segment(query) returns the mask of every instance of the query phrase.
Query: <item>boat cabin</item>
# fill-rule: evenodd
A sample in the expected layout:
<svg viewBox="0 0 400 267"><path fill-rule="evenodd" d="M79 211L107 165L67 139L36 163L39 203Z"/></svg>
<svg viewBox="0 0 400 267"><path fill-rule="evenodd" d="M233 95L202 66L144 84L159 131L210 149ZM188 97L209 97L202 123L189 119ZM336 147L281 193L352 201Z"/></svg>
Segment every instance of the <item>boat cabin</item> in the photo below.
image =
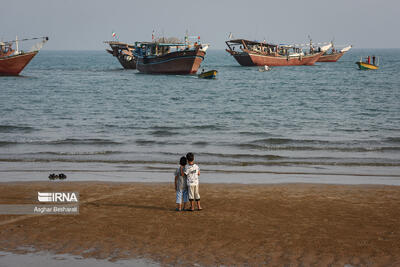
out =
<svg viewBox="0 0 400 267"><path fill-rule="evenodd" d="M233 40L225 41L230 51L239 52L247 50L256 52L271 53L276 53L278 50L278 45L271 44L258 42L257 41L253 41L242 39L237 39Z"/></svg>
<svg viewBox="0 0 400 267"><path fill-rule="evenodd" d="M253 41L242 39L236 39L234 40L225 41L228 47L228 52L232 53L251 52L272 56L295 56L304 55L302 49L291 45L278 45L262 42Z"/></svg>
<svg viewBox="0 0 400 267"><path fill-rule="evenodd" d="M15 51L12 47L12 43L7 42L9 43L0 42L0 57L5 57L10 55Z"/></svg>
<svg viewBox="0 0 400 267"><path fill-rule="evenodd" d="M177 43L169 43L149 42L136 42L135 45L136 49L135 50L135 55L143 57L146 56L146 57L153 56L162 56L169 53L181 51L189 51L197 49L200 45L197 42L192 45L193 44Z"/></svg>

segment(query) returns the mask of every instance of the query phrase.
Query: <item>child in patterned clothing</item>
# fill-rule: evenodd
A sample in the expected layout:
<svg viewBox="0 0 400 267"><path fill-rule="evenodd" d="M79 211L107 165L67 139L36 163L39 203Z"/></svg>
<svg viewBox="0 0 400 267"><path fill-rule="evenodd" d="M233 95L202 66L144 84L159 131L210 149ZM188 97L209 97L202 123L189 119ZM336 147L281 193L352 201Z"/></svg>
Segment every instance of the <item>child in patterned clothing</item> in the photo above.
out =
<svg viewBox="0 0 400 267"><path fill-rule="evenodd" d="M182 175L181 172L181 168L185 167L187 163L187 159L185 157L181 157L180 160L180 166L176 169L175 174L175 182L176 198L176 202L177 206L176 211L182 211L182 199L183 201L183 211L185 208L186 204L188 201L188 193L187 180L186 175Z"/></svg>
<svg viewBox="0 0 400 267"><path fill-rule="evenodd" d="M200 203L199 184L200 169L198 165L194 163L194 157L193 153L188 153L186 156L187 162L188 160L188 164L185 168L181 167L181 175L186 175L187 177L187 183L188 187L189 199L191 206L191 207L190 211L194 211L194 201L196 201L198 210L202 210Z"/></svg>

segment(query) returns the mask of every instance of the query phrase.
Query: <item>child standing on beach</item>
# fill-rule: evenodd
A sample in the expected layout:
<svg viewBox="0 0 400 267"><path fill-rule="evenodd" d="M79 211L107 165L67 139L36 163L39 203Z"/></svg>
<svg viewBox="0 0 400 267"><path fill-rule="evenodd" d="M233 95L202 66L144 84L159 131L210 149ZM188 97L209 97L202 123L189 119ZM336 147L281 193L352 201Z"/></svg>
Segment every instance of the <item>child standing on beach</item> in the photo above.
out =
<svg viewBox="0 0 400 267"><path fill-rule="evenodd" d="M194 163L194 157L193 153L187 153L186 157L188 164L185 168L181 168L181 175L185 174L187 177L188 190L189 194L189 199L191 206L191 207L190 211L194 211L194 199L197 203L198 211L202 210L200 203L199 185L199 181L200 169L198 165Z"/></svg>
<svg viewBox="0 0 400 267"><path fill-rule="evenodd" d="M182 199L184 203L183 206L184 210L188 201L188 193L187 180L186 175L182 174L181 169L185 167L187 163L187 159L185 157L181 157L180 160L180 166L176 169L175 174L175 182L176 198L176 202L177 206L176 211L182 211Z"/></svg>

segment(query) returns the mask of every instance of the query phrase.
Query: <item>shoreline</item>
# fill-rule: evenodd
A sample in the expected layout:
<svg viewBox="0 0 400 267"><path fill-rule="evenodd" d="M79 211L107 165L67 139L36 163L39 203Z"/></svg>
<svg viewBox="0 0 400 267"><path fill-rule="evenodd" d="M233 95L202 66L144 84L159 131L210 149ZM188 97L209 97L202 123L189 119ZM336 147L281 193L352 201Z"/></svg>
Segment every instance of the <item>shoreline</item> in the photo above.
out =
<svg viewBox="0 0 400 267"><path fill-rule="evenodd" d="M35 201L38 191L79 191L80 215L0 215L0 250L12 253L27 253L47 251L54 254L69 254L84 258L105 259L115 261L126 259L145 258L162 265L195 265L205 266L226 265L266 265L281 266L286 264L310 266L342 266L349 264L356 266L395 266L400 264L400 190L399 186L372 185L284 184L212 184L200 183L200 193L204 210L200 212L175 212L175 197L172 183L93 182L70 182L66 181L53 183L47 182L26 182L0 183L0 204L26 204ZM22 252L21 247L30 248Z"/></svg>
<svg viewBox="0 0 400 267"><path fill-rule="evenodd" d="M169 181L115 181L91 180L82 180L74 181L62 180L63 181L52 180L54 181L46 180L41 181L37 180L32 180L28 181L0 181L0 186L5 185L20 185L27 184L48 185L52 184L61 186L64 184L99 184L122 185L136 185L134 184L143 185L173 185L174 181L173 180ZM264 183L251 183L229 182L222 183L220 182L211 183L207 182L200 182L201 185L212 186L286 186L297 186L295 185L304 186L333 186L356 187L400 187L400 185L376 184L351 184L329 183L303 182L286 182ZM0 200L1 203L1 197Z"/></svg>
<svg viewBox="0 0 400 267"><path fill-rule="evenodd" d="M48 252L30 252L22 254L0 251L1 267L27 266L38 266L45 267L49 266L68 267L78 267L82 266L101 267L129 267L133 266L138 267L160 267L160 265L156 263L149 260L140 258L138 259L129 259L113 261L106 260L102 260L91 258L84 258L80 256L73 255L67 254L52 254Z"/></svg>
<svg viewBox="0 0 400 267"><path fill-rule="evenodd" d="M200 179L200 183L220 184L232 183L243 184L269 184L292 183L329 184L365 184L388 185L400 186L400 176L393 171L386 174L381 174L372 172L361 174L350 174L343 173L339 174L322 172L318 173L306 172L276 172L272 171L268 173L264 172L233 172L227 173L211 172L203 170ZM49 181L48 177L50 173L63 173L67 175L67 181L91 181L108 182L153 182L158 183L173 181L173 171L130 171L126 170L116 171L97 171L93 170L77 171L73 171L66 169L53 169L49 170L19 171L0 171L0 183L4 183L18 181L26 182L41 181Z"/></svg>

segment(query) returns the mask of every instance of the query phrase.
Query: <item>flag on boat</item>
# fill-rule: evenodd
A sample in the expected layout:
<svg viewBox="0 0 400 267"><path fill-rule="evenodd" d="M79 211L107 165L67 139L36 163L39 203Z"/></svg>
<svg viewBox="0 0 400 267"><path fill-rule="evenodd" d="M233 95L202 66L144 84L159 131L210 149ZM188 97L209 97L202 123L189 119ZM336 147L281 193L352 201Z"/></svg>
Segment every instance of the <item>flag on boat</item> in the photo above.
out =
<svg viewBox="0 0 400 267"><path fill-rule="evenodd" d="M112 37L115 38L116 37L116 33L114 32L112 32Z"/></svg>
<svg viewBox="0 0 400 267"><path fill-rule="evenodd" d="M152 32L152 40L154 40L154 29Z"/></svg>

